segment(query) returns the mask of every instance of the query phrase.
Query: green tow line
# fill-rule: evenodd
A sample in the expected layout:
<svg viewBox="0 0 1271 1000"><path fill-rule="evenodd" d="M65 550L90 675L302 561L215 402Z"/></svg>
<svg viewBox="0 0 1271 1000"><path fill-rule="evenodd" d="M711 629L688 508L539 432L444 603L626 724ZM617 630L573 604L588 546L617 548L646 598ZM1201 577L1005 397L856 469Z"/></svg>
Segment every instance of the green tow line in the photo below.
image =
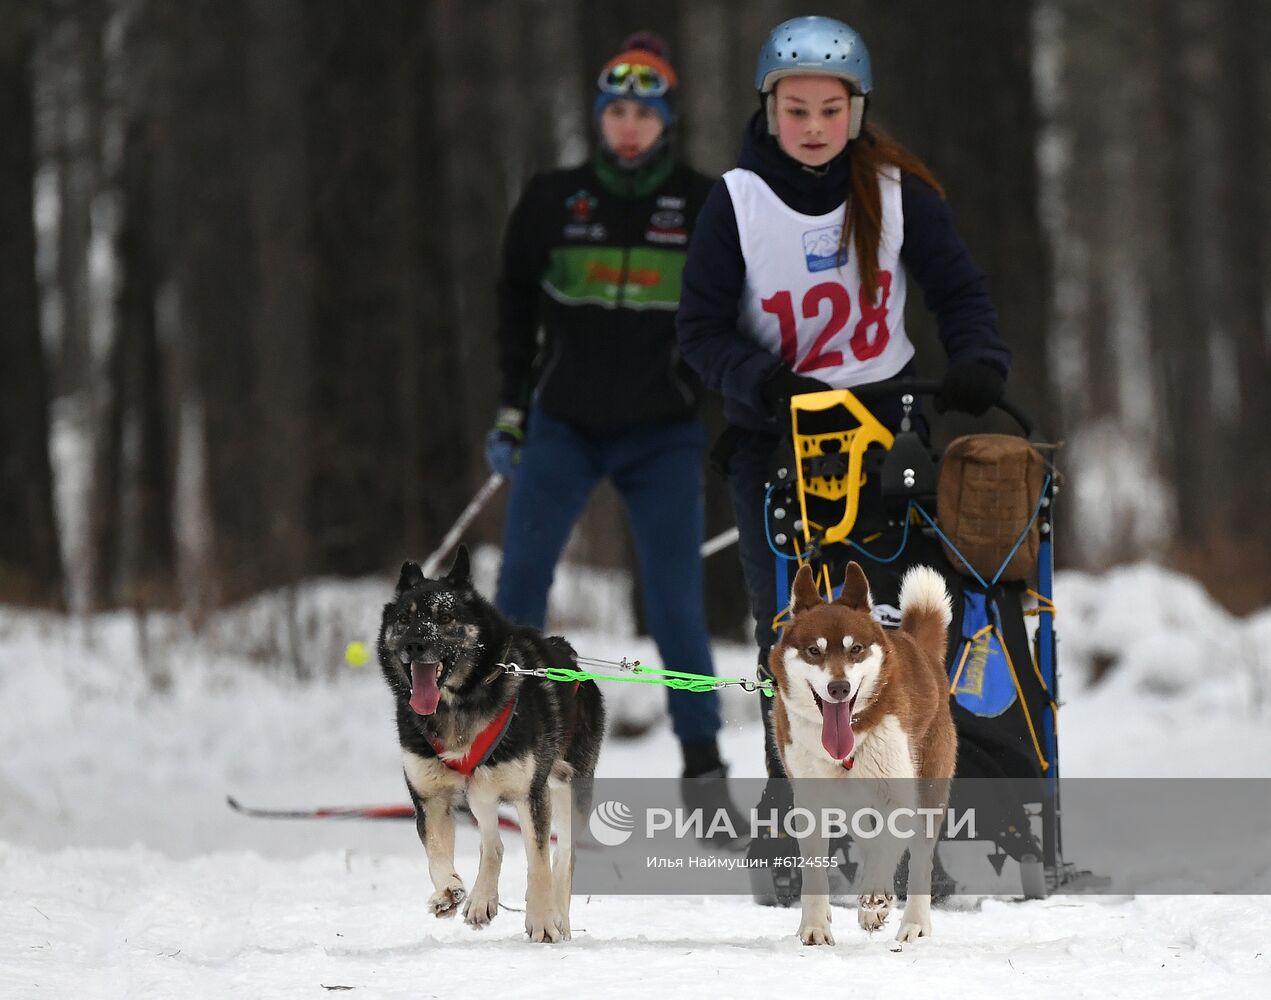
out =
<svg viewBox="0 0 1271 1000"><path fill-rule="evenodd" d="M523 669L513 663L503 664L508 673L521 676L536 676L558 682L607 681L661 685L671 689L696 693L704 693L731 686L739 686L748 692L756 691L773 698L772 682L751 680L744 678L724 678L678 671L652 669L636 662L593 661L616 667L623 673L595 673L576 668L548 667L535 670Z"/></svg>

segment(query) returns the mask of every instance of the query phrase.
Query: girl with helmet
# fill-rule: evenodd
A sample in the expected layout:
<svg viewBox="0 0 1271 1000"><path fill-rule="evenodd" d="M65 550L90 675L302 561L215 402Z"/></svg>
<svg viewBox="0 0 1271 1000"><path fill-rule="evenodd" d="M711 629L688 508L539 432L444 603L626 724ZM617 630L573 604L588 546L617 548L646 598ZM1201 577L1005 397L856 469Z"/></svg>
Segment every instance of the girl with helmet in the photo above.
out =
<svg viewBox="0 0 1271 1000"><path fill-rule="evenodd" d="M542 628L556 564L568 537L597 483L608 478L622 498L632 527L647 618L663 661L674 669L702 674L714 673L705 616L701 557L705 510L701 472L704 430L698 417L701 383L680 358L675 339L674 317L689 238L712 181L680 162L671 139L676 117L677 76L660 39L646 31L629 37L601 70L592 112L600 140L592 160L575 168L542 173L531 179L507 225L499 270L497 343L502 377L496 421L485 442L489 468L511 480L495 605L514 622ZM725 771L716 740L722 722L716 693L668 692L673 728L683 750L686 795L726 803Z"/></svg>
<svg viewBox="0 0 1271 1000"><path fill-rule="evenodd" d="M798 17L774 28L760 50L755 79L761 107L748 124L738 165L715 184L699 218L684 273L677 332L682 354L709 388L723 393L730 428L715 455L727 473L740 536L739 547L756 626L761 676L766 676L778 599L764 517L764 498L772 457L788 428L790 396L830 388L850 388L912 375L914 348L905 332L904 307L910 278L920 286L950 360L934 407L982 414L1002 397L1010 355L997 330L997 318L982 274L956 231L940 185L922 162L866 119L873 86L869 54L860 36L845 23L826 17ZM874 414L894 431L903 411L895 398L870 404ZM769 727L765 739L769 774L782 774Z"/></svg>

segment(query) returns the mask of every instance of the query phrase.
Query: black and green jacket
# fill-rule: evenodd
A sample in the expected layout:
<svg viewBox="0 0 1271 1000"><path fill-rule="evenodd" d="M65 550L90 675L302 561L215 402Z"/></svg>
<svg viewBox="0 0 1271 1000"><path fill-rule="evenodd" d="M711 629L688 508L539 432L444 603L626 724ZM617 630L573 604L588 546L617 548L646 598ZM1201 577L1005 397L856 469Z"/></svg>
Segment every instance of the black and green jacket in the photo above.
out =
<svg viewBox="0 0 1271 1000"><path fill-rule="evenodd" d="M498 287L498 341L502 379L500 404L525 409L534 396L546 414L599 434L687 418L696 411L701 384L678 356L674 324L683 267L694 221L713 182L667 156L634 173L622 173L600 157L584 166L534 176L510 217L505 236Z"/></svg>

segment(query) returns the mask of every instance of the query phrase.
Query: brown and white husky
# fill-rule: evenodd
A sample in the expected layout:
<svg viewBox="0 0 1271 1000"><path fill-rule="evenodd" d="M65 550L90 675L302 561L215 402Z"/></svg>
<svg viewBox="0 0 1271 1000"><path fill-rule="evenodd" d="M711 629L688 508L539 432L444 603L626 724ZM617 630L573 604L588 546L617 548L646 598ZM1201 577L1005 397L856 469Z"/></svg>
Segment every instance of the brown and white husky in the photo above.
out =
<svg viewBox="0 0 1271 1000"><path fill-rule="evenodd" d="M875 808L884 816L899 809L933 817L933 824L912 823L916 835L905 841L894 836L856 837L864 863L857 919L865 930L881 928L891 908L896 867L906 847L910 849L909 892L897 940L905 942L930 935L930 881L933 855L955 765L956 735L949 708L948 683L944 662L951 603L942 575L927 566L914 567L905 574L900 591L901 628L888 632L874 619L868 582L859 564L849 563L840 597L824 602L808 566L801 567L792 585L791 619L769 657L775 681L773 721L777 746L794 787L795 805L824 804L826 796ZM806 944L834 944L825 869L805 866L800 939ZM803 859L825 858L827 839L816 834L800 839Z"/></svg>

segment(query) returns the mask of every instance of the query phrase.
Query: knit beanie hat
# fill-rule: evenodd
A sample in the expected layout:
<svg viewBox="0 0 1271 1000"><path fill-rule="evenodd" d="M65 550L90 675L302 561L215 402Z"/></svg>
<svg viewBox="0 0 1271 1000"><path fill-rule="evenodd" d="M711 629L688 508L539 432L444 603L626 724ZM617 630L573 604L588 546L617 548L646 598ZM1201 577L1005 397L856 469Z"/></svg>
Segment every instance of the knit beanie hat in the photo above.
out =
<svg viewBox="0 0 1271 1000"><path fill-rule="evenodd" d="M664 128L669 128L677 117L676 94L679 79L669 61L667 44L657 35L649 31L640 31L622 41L619 52L604 65L598 79L599 92L593 107L593 118L598 121L605 107L614 101L623 99L634 100L651 108L659 115Z"/></svg>

